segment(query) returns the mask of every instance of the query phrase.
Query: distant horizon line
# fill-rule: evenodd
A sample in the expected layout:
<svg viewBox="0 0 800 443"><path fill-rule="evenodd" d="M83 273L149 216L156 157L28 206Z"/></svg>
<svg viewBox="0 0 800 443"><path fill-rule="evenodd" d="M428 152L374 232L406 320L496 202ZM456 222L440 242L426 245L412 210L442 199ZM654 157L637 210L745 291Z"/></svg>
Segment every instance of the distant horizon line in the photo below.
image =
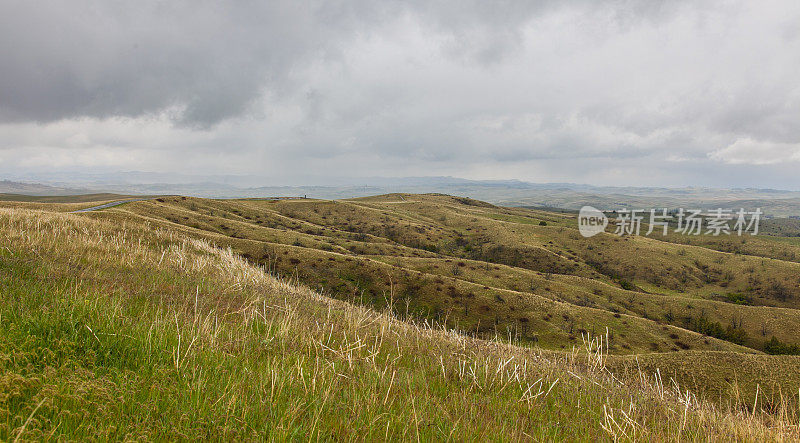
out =
<svg viewBox="0 0 800 443"><path fill-rule="evenodd" d="M575 182L535 182L516 178L500 179L475 179L446 175L397 176L387 177L376 176L358 177L309 177L309 184L245 184L224 183L229 180L249 180L268 179L270 177L253 174L193 174L127 170L102 173L85 172L81 173L63 172L16 174L0 174L0 182L53 187L100 186L182 186L215 185L244 190L252 190L264 188L383 188L396 186L457 185L461 184L526 185L533 187L547 187L563 186L601 190L626 189L655 190L688 190L749 191L794 193L800 190L782 188L747 186L726 187L722 186L694 185L675 186L667 185L603 185ZM127 175L171 176L198 179L191 181L182 180L168 181L155 179L149 181L143 178L134 181L114 180L112 176ZM440 181L440 183L414 183L425 180ZM76 175L71 181L69 175Z"/></svg>

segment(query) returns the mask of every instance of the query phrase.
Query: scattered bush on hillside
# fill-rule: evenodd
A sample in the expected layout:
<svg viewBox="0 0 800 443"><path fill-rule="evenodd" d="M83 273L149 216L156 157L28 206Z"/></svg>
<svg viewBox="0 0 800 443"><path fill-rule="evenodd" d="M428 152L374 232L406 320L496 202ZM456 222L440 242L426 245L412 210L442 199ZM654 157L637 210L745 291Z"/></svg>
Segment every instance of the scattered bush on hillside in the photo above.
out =
<svg viewBox="0 0 800 443"><path fill-rule="evenodd" d="M764 345L764 350L767 354L778 355L800 355L800 346L795 344L791 344L785 343L781 341L774 336L772 336L770 340L766 341Z"/></svg>
<svg viewBox="0 0 800 443"><path fill-rule="evenodd" d="M742 305L753 305L753 301L752 297L746 294L740 293L728 293L726 296L726 302Z"/></svg>
<svg viewBox="0 0 800 443"><path fill-rule="evenodd" d="M732 324L725 327L719 322L712 321L706 318L704 314L696 318L689 317L689 322L688 327L696 332L740 345L744 344L748 337L747 333L735 320Z"/></svg>
<svg viewBox="0 0 800 443"><path fill-rule="evenodd" d="M624 278L620 278L618 281L619 284L622 289L629 290L631 291L636 290L636 286L632 283Z"/></svg>
<svg viewBox="0 0 800 443"><path fill-rule="evenodd" d="M787 299L791 298L791 294L787 287L779 282L775 281L770 285L767 291L769 296L773 298L785 302Z"/></svg>

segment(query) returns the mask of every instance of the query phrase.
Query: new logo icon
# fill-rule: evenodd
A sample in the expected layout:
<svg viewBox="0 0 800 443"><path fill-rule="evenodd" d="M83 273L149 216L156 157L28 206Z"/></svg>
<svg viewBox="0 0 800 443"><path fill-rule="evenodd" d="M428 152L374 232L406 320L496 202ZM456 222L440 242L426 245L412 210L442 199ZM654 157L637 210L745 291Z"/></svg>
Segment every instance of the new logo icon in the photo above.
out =
<svg viewBox="0 0 800 443"><path fill-rule="evenodd" d="M609 222L608 219L602 211L590 206L585 206L580 209L578 218L579 228L579 232L585 237L591 237L601 232L604 232Z"/></svg>

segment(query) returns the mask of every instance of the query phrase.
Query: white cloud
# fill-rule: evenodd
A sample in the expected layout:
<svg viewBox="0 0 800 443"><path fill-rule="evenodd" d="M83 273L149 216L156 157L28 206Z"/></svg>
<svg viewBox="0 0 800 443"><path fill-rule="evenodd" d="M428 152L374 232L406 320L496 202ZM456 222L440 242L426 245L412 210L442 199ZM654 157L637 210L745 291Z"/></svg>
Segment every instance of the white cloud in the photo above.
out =
<svg viewBox="0 0 800 443"><path fill-rule="evenodd" d="M708 155L711 159L725 163L733 164L769 165L790 162L800 162L800 143L780 143L759 141L749 138L739 139L727 147L713 151Z"/></svg>

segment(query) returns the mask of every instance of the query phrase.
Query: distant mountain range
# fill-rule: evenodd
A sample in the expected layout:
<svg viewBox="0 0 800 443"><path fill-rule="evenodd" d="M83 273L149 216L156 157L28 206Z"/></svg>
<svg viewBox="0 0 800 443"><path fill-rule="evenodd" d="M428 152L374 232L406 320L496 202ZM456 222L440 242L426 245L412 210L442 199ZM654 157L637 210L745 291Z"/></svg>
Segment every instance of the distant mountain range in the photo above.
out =
<svg viewBox="0 0 800 443"><path fill-rule="evenodd" d="M40 195L61 195L82 194L91 192L84 189L76 188L59 187L46 185L39 183L20 182L5 180L0 180L0 193L9 194Z"/></svg>
<svg viewBox="0 0 800 443"><path fill-rule="evenodd" d="M357 197L398 192L419 193L439 193L464 196L508 206L524 206L558 208L575 210L587 204L605 210L624 208L648 209L653 208L745 208L750 210L760 207L766 214L779 217L800 216L800 192L784 190L743 188L737 189L722 189L695 187L675 188L643 187L614 187L567 183L533 183L516 180L472 180L454 177L389 177L309 179L307 185L282 186L278 185L264 185L269 179L253 176L216 175L209 176L133 172L103 173L55 174L0 181L0 193L35 195L64 195L109 192L123 194L176 194L210 198L257 198L281 196L306 196L313 198L333 199Z"/></svg>

